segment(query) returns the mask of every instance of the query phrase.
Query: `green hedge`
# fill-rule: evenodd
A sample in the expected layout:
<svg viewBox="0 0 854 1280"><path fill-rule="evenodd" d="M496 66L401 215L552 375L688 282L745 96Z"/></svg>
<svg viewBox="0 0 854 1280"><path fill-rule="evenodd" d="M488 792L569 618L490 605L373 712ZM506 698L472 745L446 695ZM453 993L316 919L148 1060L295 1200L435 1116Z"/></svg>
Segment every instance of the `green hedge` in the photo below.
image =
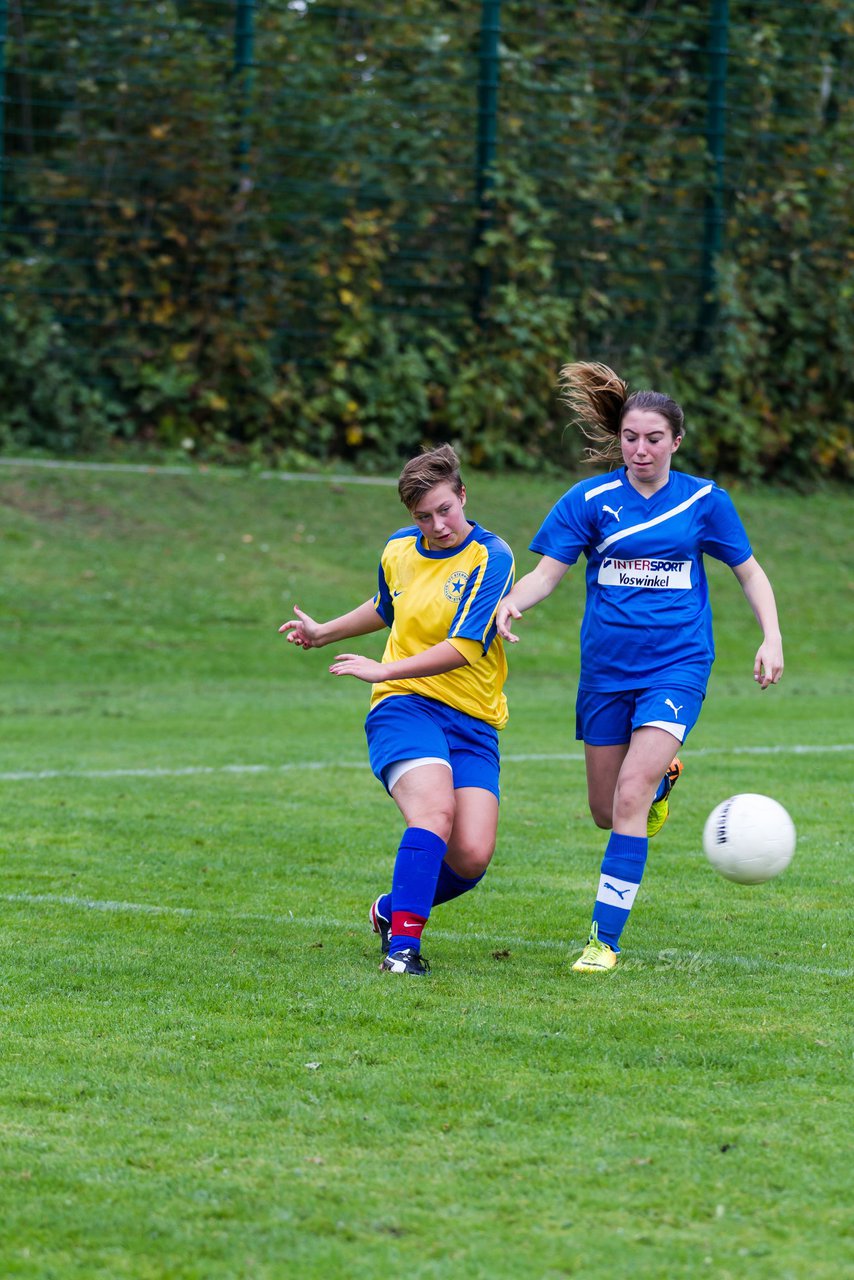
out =
<svg viewBox="0 0 854 1280"><path fill-rule="evenodd" d="M851 23L836 0L783 8L732 2L724 231L708 324L700 328L704 213L714 179L706 148L708 6L599 4L572 10L509 1L503 5L497 152L484 207L476 208L473 170L478 34L473 7L422 0L376 7L257 4L255 66L234 74L233 7L220 3L60 3L12 24L7 50L6 173L0 304L7 341L0 349L0 447L82 453L131 439L213 458L257 458L287 467L339 461L366 471L392 469L422 444L451 438L474 465L527 468L576 462L581 451L554 398L558 368L569 359L605 359L637 385L654 386L675 395L687 409L689 461L702 470L799 482L852 474L852 446Z"/></svg>

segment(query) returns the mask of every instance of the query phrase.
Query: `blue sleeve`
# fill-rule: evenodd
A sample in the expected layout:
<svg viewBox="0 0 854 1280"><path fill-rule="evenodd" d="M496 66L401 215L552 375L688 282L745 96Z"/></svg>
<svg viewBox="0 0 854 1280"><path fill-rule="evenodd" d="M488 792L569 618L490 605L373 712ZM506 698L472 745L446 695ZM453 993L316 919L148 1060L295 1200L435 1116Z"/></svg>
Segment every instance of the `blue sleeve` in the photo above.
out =
<svg viewBox="0 0 854 1280"><path fill-rule="evenodd" d="M563 495L548 514L530 545L531 551L546 555L568 565L573 565L585 549L591 545L591 529L587 522L583 495L577 486Z"/></svg>
<svg viewBox="0 0 854 1280"><path fill-rule="evenodd" d="M481 545L485 553L480 562L470 574L448 633L449 638L471 639L481 642L485 653L496 633L495 614L499 602L510 590L513 584L515 572L514 558L508 545L495 535L487 535Z"/></svg>
<svg viewBox="0 0 854 1280"><path fill-rule="evenodd" d="M724 490L715 487L713 494L714 500L707 511L701 550L731 567L744 563L753 553L746 531L730 497Z"/></svg>
<svg viewBox="0 0 854 1280"><path fill-rule="evenodd" d="M391 594L385 576L384 567L381 561L378 571L378 590L374 598L374 606L377 612L387 627L391 628L394 621L394 608Z"/></svg>

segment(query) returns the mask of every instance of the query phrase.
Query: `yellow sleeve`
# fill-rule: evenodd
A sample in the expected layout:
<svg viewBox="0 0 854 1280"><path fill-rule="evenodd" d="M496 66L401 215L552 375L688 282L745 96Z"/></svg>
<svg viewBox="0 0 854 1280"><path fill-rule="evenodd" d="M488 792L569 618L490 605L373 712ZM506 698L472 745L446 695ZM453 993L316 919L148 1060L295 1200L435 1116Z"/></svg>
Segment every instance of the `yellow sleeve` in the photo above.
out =
<svg viewBox="0 0 854 1280"><path fill-rule="evenodd" d="M483 655L483 647L479 641L465 638L450 638L449 636L448 641L465 659L468 664L472 665L480 659Z"/></svg>

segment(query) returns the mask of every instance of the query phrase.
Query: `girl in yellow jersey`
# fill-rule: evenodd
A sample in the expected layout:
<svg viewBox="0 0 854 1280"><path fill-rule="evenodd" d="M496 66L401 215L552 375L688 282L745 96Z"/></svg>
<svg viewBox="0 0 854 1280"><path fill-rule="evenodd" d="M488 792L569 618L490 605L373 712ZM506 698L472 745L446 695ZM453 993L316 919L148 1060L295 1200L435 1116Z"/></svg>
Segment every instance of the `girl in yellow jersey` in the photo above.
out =
<svg viewBox="0 0 854 1280"><path fill-rule="evenodd" d="M423 976L430 969L421 954L421 936L432 907L471 890L483 876L495 849L499 800L499 757L497 733L508 721L504 686L507 671L503 645L495 626L496 607L514 584L513 553L504 541L465 517L466 494L454 449L445 444L411 460L402 471L397 489L414 523L393 533L381 556L376 595L345 615L320 624L300 609L280 629L297 648L315 648L389 627L389 635L381 662L351 653L340 653L330 667L331 674L353 676L374 685L366 728L372 770L394 799L407 825L396 855L391 892L380 896L371 907L370 920L382 940L382 971Z"/></svg>

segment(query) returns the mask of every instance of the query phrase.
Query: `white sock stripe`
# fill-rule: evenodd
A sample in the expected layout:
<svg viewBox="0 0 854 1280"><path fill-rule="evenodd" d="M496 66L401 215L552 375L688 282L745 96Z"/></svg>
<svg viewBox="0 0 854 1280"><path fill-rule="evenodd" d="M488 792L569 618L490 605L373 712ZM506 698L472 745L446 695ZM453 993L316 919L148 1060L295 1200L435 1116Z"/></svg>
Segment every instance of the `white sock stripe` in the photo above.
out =
<svg viewBox="0 0 854 1280"><path fill-rule="evenodd" d="M606 905L619 907L627 911L631 910L640 885L611 875L601 874L596 900Z"/></svg>

